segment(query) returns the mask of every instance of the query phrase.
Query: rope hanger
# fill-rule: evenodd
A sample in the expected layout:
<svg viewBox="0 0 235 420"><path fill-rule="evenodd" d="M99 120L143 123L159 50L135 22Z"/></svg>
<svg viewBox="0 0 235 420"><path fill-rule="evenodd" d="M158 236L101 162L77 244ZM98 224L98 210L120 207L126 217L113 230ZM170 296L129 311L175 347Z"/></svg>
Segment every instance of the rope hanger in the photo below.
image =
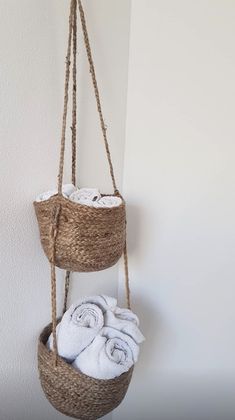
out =
<svg viewBox="0 0 235 420"><path fill-rule="evenodd" d="M81 0L71 0L70 7L68 42L66 60L64 97L64 104L62 124L61 143L58 179L58 194L62 196L62 191L64 164L65 143L68 108L70 71L71 59L73 59L72 78L72 124L71 128L72 134L72 174L71 178L74 185L76 184L76 147L77 125L77 65L76 61L77 55L77 6L79 11L84 41L93 85L103 138L113 186L114 194L120 195L116 185L113 167L106 133L107 129L105 125L101 104L99 92L89 39L84 11ZM53 353L55 367L57 364L58 352L56 334L57 319L56 298L56 276L55 259L56 239L58 231L59 217L61 208L57 207L54 213L51 234L51 296L52 318ZM125 287L127 306L129 310L131 308L128 266L127 246L126 240L123 253L125 278ZM63 313L67 310L67 304L70 281L70 271L66 271L65 282Z"/></svg>
<svg viewBox="0 0 235 420"><path fill-rule="evenodd" d="M76 180L75 172L76 164L76 118L77 106L76 102L77 80L76 76L77 72L76 64L77 46L77 2L78 4L84 41L91 75L100 122L109 168L114 192L114 194L119 195L116 183L107 136L107 128L104 120L100 98L99 90L95 70L88 34L85 16L81 0L71 0L69 23L69 31L67 52L66 59L65 85L64 98L64 105L62 125L61 144L58 179L58 193L62 195L62 189L64 165L65 143L67 121L69 90L70 69L71 59L71 51L72 37L73 39L73 95L72 124L72 181Z"/></svg>

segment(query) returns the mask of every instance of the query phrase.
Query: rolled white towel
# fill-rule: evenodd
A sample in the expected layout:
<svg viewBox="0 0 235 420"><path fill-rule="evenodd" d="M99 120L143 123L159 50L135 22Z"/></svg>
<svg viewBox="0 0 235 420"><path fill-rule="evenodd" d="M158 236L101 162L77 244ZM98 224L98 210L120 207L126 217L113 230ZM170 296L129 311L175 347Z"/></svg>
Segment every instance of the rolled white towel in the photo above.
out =
<svg viewBox="0 0 235 420"><path fill-rule="evenodd" d="M81 204L89 206L93 206L93 203L101 197L100 192L99 193L98 189L90 188L80 188L82 189L78 189L71 194L69 198L70 200L75 202Z"/></svg>
<svg viewBox="0 0 235 420"><path fill-rule="evenodd" d="M113 297L111 297L104 295L95 295L97 296L84 297L79 300L75 305L77 306L82 304L91 303L97 305L102 311L104 314L107 310L111 310L114 311L117 306L117 299Z"/></svg>
<svg viewBox="0 0 235 420"><path fill-rule="evenodd" d="M113 311L107 310L104 315L104 326L111 327L116 329L128 335L134 339L136 343L141 344L145 339L139 328L139 320L136 314L135 314L130 310L117 307Z"/></svg>
<svg viewBox="0 0 235 420"><path fill-rule="evenodd" d="M73 304L65 313L61 321L58 325L56 330L58 354L71 363L76 358L78 354L84 350L92 341L99 331L100 331L104 324L103 312L101 308L93 303L80 303L76 304ZM53 339L51 334L48 340L47 346L51 351L53 348Z"/></svg>
<svg viewBox="0 0 235 420"><path fill-rule="evenodd" d="M78 370L87 375L97 379L111 379L119 376L130 369L137 360L139 352L139 347L133 339L127 335L115 329L107 327L104 327L87 348L82 353L81 352L73 363L73 367Z"/></svg>
<svg viewBox="0 0 235 420"><path fill-rule="evenodd" d="M104 196L102 197L93 203L93 206L97 208L108 208L117 207L121 205L123 201L122 200L120 197L112 196Z"/></svg>
<svg viewBox="0 0 235 420"><path fill-rule="evenodd" d="M53 196L57 194L57 190L51 190L40 194L37 196L35 201L38 202L45 201L52 197Z"/></svg>
<svg viewBox="0 0 235 420"><path fill-rule="evenodd" d="M64 184L62 187L62 191L64 195L65 195L69 198L70 195L75 191L76 191L76 187L72 184Z"/></svg>
<svg viewBox="0 0 235 420"><path fill-rule="evenodd" d="M35 201L38 202L39 202L47 200L58 193L58 191L59 190L56 189L52 190L39 194ZM76 192L76 187L72 184L64 184L62 187L62 193L65 198L68 198L75 190Z"/></svg>

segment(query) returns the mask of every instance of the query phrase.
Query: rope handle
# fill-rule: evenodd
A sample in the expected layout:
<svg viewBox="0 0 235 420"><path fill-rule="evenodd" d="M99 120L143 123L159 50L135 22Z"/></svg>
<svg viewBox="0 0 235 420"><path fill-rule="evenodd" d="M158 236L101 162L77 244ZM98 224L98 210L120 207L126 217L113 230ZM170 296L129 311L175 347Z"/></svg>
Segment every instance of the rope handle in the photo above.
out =
<svg viewBox="0 0 235 420"><path fill-rule="evenodd" d="M67 310L68 294L69 293L70 281L70 276L71 272L70 271L66 271L65 281L64 290L64 300L63 311L63 315Z"/></svg>
<svg viewBox="0 0 235 420"><path fill-rule="evenodd" d="M76 4L76 0L71 0L70 6L69 23L69 29L68 42L66 60L65 80L64 97L64 103L62 123L61 144L58 179L58 194L62 195L63 170L64 164L65 141L66 132L67 118L68 105L69 91L70 67L71 59L71 47L72 41L73 25L74 9Z"/></svg>
<svg viewBox="0 0 235 420"><path fill-rule="evenodd" d="M67 49L65 77L64 102L62 125L61 144L58 179L58 193L62 195L62 189L64 165L65 143L67 121L69 90L70 69L71 59L71 51L72 37L73 39L73 99L72 122L72 181L75 185L76 178L75 174L76 168L76 118L77 114L76 95L77 88L76 67L77 45L77 1L78 3L79 11L83 34L84 41L92 80L100 122L108 163L114 191L114 194L118 194L112 161L107 136L107 128L104 120L96 74L91 49L84 10L82 4L81 0L71 0L70 8L69 25L68 45Z"/></svg>
<svg viewBox="0 0 235 420"><path fill-rule="evenodd" d="M77 2L75 2L72 23L73 45L73 67L72 71L73 75L72 96L72 124L71 128L72 134L72 184L76 186L76 148L77 126L77 58L76 60L77 54Z"/></svg>

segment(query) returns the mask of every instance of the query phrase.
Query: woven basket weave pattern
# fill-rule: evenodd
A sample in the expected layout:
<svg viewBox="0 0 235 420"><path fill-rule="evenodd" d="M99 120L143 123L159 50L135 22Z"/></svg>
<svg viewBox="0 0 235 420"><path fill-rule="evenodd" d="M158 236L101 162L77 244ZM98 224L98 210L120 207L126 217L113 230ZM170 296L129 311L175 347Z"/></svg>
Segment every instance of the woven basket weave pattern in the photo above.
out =
<svg viewBox="0 0 235 420"><path fill-rule="evenodd" d="M39 339L38 352L38 365L41 384L47 398L54 407L65 415L82 420L93 420L102 417L111 411L119 405L125 396L133 373L133 367L127 372L116 378L111 380L98 380L78 372L59 357L55 368L53 361L53 353L49 351L45 345L50 334L52 328L50 323L42 332Z"/></svg>
<svg viewBox="0 0 235 420"><path fill-rule="evenodd" d="M78 204L71 201L61 196L57 195L45 201L34 203L37 218L39 226L41 242L45 253L51 263L52 262L51 243L51 236L53 213L56 206L60 206L60 210L57 231L55 246L55 265L66 270L83 272L103 270L115 264L122 255L125 242L125 222L126 218L124 201L120 206L111 208L96 208Z"/></svg>

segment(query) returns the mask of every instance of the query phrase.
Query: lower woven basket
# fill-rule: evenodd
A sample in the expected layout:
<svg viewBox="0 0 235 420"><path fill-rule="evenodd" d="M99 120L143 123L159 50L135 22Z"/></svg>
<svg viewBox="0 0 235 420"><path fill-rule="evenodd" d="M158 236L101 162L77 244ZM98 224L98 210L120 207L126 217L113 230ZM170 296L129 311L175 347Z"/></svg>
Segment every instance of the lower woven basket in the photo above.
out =
<svg viewBox="0 0 235 420"><path fill-rule="evenodd" d="M41 242L45 253L50 261L54 258L53 262L60 268L71 271L88 272L103 270L115 264L122 255L125 243L126 225L126 220L125 203L113 208L95 208L73 202L60 195L56 195L45 201L39 202L34 202L35 210L39 226ZM55 239L55 253L52 252L52 243ZM53 229L57 230L53 240ZM53 220L57 211L57 221Z"/></svg>
<svg viewBox="0 0 235 420"><path fill-rule="evenodd" d="M133 370L133 366L129 371L114 379L108 380L100 380L92 378L77 371L59 357L55 368L53 353L47 349L46 344L53 327L50 323L42 332L39 339L38 352L38 365L41 384L45 394L50 403L59 411L64 414L71 417L82 420L94 420L102 417L117 407L124 398L131 380Z"/></svg>

